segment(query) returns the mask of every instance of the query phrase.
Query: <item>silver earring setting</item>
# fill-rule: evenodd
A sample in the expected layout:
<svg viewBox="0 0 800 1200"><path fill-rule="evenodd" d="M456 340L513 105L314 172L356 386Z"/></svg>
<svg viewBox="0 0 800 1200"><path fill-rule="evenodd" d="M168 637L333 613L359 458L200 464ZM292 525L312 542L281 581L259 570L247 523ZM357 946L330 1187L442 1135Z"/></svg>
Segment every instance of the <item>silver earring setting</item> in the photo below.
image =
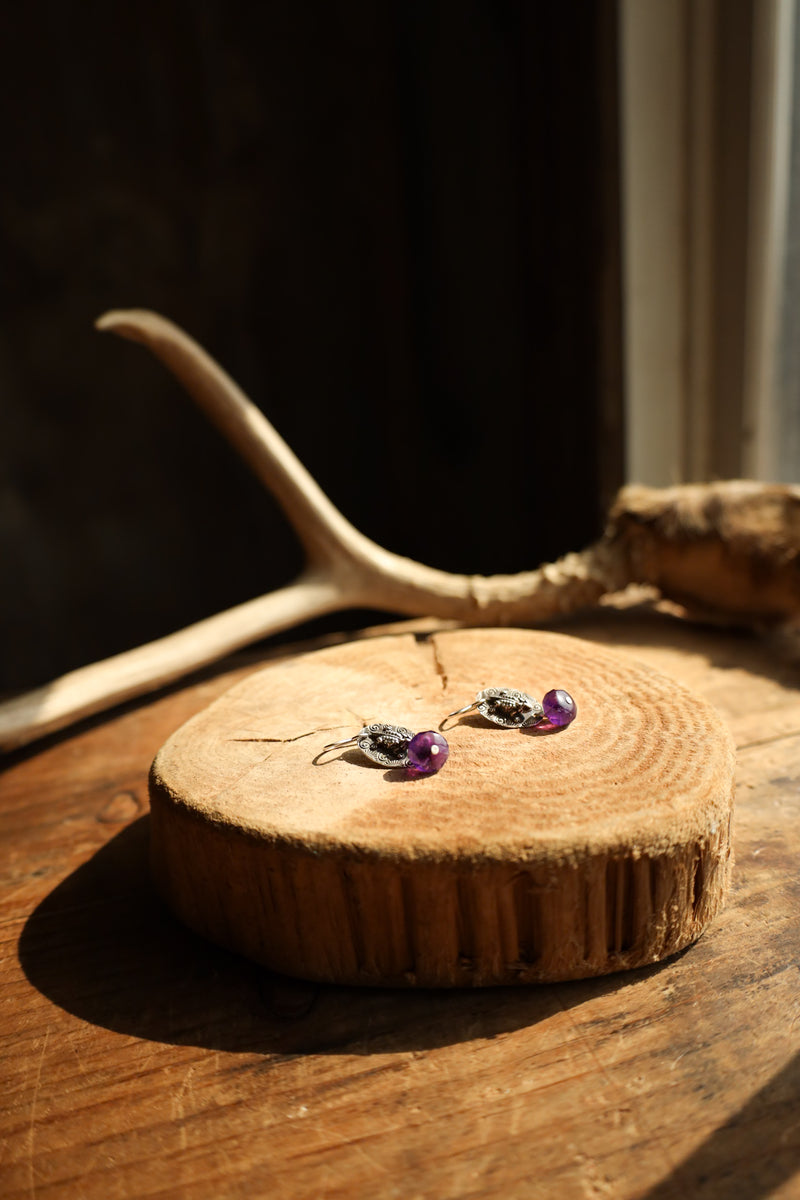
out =
<svg viewBox="0 0 800 1200"><path fill-rule="evenodd" d="M322 753L355 745L372 761L388 767L406 768L420 775L434 774L444 766L449 754L449 745L440 732L426 731L415 734L408 728L380 723L374 723L364 727L358 735L324 746Z"/></svg>
<svg viewBox="0 0 800 1200"><path fill-rule="evenodd" d="M479 692L473 702L448 715L440 725L441 730L454 718L475 711L489 721L504 728L524 728L546 723L554 727L562 727L571 723L576 716L577 706L571 695L563 689L554 689L548 692L540 702L524 692L509 688L490 687Z"/></svg>

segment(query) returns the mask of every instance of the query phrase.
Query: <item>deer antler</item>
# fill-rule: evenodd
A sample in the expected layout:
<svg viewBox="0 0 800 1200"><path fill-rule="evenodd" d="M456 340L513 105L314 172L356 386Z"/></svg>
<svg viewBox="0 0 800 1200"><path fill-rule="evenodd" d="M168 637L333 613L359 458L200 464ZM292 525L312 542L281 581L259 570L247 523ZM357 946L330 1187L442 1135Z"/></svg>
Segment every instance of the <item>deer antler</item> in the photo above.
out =
<svg viewBox="0 0 800 1200"><path fill-rule="evenodd" d="M413 616L428 615L475 624L532 625L597 602L605 593L620 590L632 582L655 582L666 593L744 618L784 618L800 610L800 585L780 578L772 593L765 593L764 537L777 570L796 557L800 491L737 483L668 490L622 489L604 537L590 547L532 571L510 576L463 576L436 570L385 550L355 529L336 509L262 413L205 351L174 324L151 312L134 310L107 313L96 326L145 345L168 367L278 500L306 550L307 566L294 583L149 644L86 667L0 705L0 751L18 747L80 719L167 684L247 644L324 613L360 606ZM758 511L750 541L725 526L724 514L746 517ZM701 550L693 571L699 586L692 589L692 572L680 574L680 560ZM759 586L741 589L744 576ZM737 586L731 590L731 570Z"/></svg>

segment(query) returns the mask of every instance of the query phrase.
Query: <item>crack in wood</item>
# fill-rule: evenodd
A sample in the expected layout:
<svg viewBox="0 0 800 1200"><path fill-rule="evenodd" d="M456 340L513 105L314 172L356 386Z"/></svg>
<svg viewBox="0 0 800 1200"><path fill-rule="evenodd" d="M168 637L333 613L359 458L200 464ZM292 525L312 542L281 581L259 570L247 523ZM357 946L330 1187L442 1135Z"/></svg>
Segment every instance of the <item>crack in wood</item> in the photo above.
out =
<svg viewBox="0 0 800 1200"><path fill-rule="evenodd" d="M442 691L446 692L448 685L448 675L443 662L435 635L430 635L428 640L433 654L434 667L442 682Z"/></svg>
<svg viewBox="0 0 800 1200"><path fill-rule="evenodd" d="M288 738L266 737L230 738L229 741L239 743L266 743L287 744L301 740L308 737L313 736L318 733L331 732L340 728L338 725L333 727L319 727L314 729Z"/></svg>

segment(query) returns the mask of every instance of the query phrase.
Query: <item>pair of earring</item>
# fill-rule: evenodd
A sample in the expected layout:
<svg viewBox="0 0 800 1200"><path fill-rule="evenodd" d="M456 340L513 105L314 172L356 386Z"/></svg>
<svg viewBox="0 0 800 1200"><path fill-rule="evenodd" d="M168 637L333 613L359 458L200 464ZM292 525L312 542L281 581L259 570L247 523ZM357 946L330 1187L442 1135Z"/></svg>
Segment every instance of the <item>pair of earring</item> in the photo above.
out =
<svg viewBox="0 0 800 1200"><path fill-rule="evenodd" d="M420 775L430 775L442 769L449 755L449 746L441 732L430 730L415 734L407 728L374 722L364 727L356 736L325 746L320 754L354 745L373 761L385 766L407 768ZM553 729L569 725L576 717L577 707L571 695L563 689L553 689L546 694L541 702L516 689L490 687L479 692L471 703L449 714L440 724L439 731L443 730L451 719L475 711L491 722L505 728L523 728L546 723Z"/></svg>

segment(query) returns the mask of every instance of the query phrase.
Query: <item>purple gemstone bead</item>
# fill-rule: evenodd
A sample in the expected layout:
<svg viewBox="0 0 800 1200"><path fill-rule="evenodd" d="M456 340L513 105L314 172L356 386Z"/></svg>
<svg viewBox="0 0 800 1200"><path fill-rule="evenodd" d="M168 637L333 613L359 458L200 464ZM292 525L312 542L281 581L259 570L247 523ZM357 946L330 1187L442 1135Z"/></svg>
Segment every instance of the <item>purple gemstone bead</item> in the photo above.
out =
<svg viewBox="0 0 800 1200"><path fill-rule="evenodd" d="M565 726L571 723L576 716L577 708L575 701L569 693L562 689L555 689L548 692L544 697L542 703L545 716L550 723L555 726Z"/></svg>
<svg viewBox="0 0 800 1200"><path fill-rule="evenodd" d="M427 775L435 773L443 767L449 755L449 747L445 738L436 731L424 731L416 734L408 744L407 751L410 767L418 773Z"/></svg>

